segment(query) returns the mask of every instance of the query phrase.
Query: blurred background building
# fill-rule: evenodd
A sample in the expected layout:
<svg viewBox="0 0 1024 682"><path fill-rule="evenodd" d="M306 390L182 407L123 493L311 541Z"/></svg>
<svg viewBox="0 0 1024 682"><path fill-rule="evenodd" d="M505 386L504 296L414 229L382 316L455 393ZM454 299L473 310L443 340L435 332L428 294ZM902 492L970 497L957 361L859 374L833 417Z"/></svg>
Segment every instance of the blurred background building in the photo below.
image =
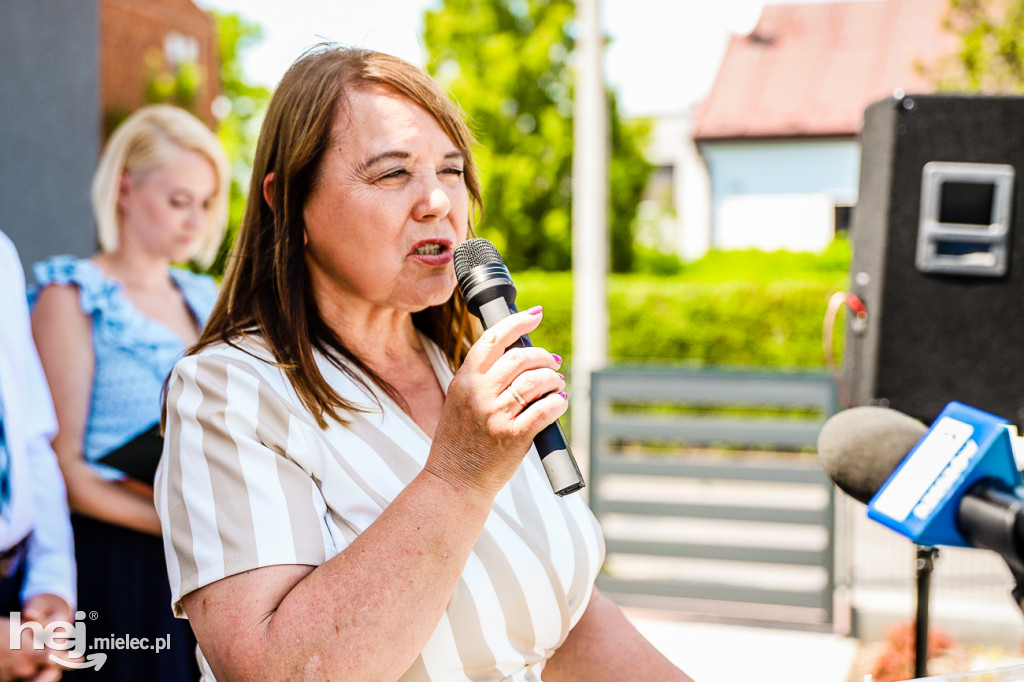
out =
<svg viewBox="0 0 1024 682"><path fill-rule="evenodd" d="M884 0L877 2L838 2L766 6L752 33L732 36L709 96L695 111L656 119L649 156L657 168L647 194L643 217L658 224L656 241L671 246L684 261L696 260L710 249L744 249L820 251L848 227L852 208L856 203L860 152L858 138L866 105L901 92L922 94L936 91L924 68L957 49L958 39L942 25L948 0Z"/></svg>
<svg viewBox="0 0 1024 682"><path fill-rule="evenodd" d="M101 105L106 122L124 116L154 98L178 89L177 95L201 118L212 126L215 122L211 108L219 90L219 60L217 38L213 18L190 0L100 0L100 69Z"/></svg>
<svg viewBox="0 0 1024 682"><path fill-rule="evenodd" d="M0 226L17 244L24 265L58 252L84 256L95 251L93 223L89 200L89 185L105 132L146 101L175 99L212 124L211 106L219 89L217 45L212 19L190 0L6 0L0 4L0 148Z"/></svg>

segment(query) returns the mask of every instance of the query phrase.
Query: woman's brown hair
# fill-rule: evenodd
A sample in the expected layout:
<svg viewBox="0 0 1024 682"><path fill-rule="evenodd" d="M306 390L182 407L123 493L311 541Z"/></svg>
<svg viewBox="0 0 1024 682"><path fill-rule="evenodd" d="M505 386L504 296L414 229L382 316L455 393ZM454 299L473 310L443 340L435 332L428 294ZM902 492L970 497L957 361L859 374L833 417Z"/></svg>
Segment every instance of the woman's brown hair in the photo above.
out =
<svg viewBox="0 0 1024 682"><path fill-rule="evenodd" d="M474 140L458 108L426 73L404 60L375 51L324 44L314 47L295 62L284 75L271 100L260 132L244 217L220 295L198 342L188 353L193 354L219 341L234 345L249 334L260 337L322 428L328 418L344 421L339 411L362 409L341 397L326 381L317 366L315 351L319 351L341 370L361 382L348 363L358 368L399 404L405 403L394 389L347 348L322 319L310 289L304 250L304 206L317 178L325 152L329 149L334 123L348 105L347 93L372 84L389 86L430 112L465 158L464 178L474 211L482 207L480 183L470 150ZM458 288L447 302L413 314L414 325L440 347L455 370L472 342L477 328L472 322ZM270 205L264 198L263 180L272 173Z"/></svg>

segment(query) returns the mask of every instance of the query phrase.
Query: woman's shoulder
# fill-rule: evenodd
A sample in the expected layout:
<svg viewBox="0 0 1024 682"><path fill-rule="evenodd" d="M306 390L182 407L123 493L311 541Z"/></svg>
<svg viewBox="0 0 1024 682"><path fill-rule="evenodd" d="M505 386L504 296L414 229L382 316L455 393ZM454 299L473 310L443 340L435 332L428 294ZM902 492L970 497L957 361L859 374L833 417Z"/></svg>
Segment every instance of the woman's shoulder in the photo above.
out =
<svg viewBox="0 0 1024 682"><path fill-rule="evenodd" d="M281 372L270 351L259 336L234 337L230 342L220 341L208 345L196 352L182 358L176 363L175 372L205 372L212 370L226 377L230 367L248 374L273 381Z"/></svg>
<svg viewBox="0 0 1024 682"><path fill-rule="evenodd" d="M98 309L109 307L111 299L117 295L118 286L116 282L108 278L97 265L88 259L65 254L53 256L34 264L32 270L37 284L30 289L29 296L33 303L40 290L51 285L75 286L79 291L80 304L84 312L90 313Z"/></svg>
<svg viewBox="0 0 1024 682"><path fill-rule="evenodd" d="M228 342L216 342L178 360L171 373L169 385L180 382L205 395L231 395L233 400L247 400L258 394L260 403L286 405L287 410L298 409L299 403L285 373L259 337L237 337Z"/></svg>
<svg viewBox="0 0 1024 682"><path fill-rule="evenodd" d="M13 270L17 270L16 274L20 274L21 266L16 247L9 237L4 232L0 231L0 263L5 265L4 271Z"/></svg>
<svg viewBox="0 0 1024 682"><path fill-rule="evenodd" d="M77 285L90 284L104 278L102 271L89 259L66 254L52 256L36 263L32 267L33 273L39 286L46 286L50 284L73 284Z"/></svg>

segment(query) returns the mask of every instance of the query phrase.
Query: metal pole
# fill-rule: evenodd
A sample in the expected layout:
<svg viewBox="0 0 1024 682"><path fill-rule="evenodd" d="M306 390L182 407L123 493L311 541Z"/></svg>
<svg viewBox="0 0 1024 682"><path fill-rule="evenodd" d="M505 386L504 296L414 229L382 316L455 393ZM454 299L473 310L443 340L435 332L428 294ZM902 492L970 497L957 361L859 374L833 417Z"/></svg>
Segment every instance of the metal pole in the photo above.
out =
<svg viewBox="0 0 1024 682"><path fill-rule="evenodd" d="M938 549L931 547L918 546L916 562L917 602L915 625L915 678L922 678L927 676L927 663L929 620L930 579Z"/></svg>
<svg viewBox="0 0 1024 682"><path fill-rule="evenodd" d="M574 141L572 186L573 274L572 428L572 448L585 477L589 474L591 452L590 435L590 374L605 365L608 345L608 316L606 292L608 265L608 230L607 226L608 170L607 108L603 72L603 34L600 17L600 0L577 0L577 68L574 107Z"/></svg>

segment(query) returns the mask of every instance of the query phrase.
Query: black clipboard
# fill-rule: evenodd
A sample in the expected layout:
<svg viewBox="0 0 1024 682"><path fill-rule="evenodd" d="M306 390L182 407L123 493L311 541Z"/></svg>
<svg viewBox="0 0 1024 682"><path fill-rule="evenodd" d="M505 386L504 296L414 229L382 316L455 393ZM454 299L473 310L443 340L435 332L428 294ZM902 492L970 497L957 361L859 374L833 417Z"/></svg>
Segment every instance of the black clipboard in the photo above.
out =
<svg viewBox="0 0 1024 682"><path fill-rule="evenodd" d="M116 469L122 472L129 477L152 486L163 448L163 438L160 433L158 422L119 447L98 458L98 462Z"/></svg>

